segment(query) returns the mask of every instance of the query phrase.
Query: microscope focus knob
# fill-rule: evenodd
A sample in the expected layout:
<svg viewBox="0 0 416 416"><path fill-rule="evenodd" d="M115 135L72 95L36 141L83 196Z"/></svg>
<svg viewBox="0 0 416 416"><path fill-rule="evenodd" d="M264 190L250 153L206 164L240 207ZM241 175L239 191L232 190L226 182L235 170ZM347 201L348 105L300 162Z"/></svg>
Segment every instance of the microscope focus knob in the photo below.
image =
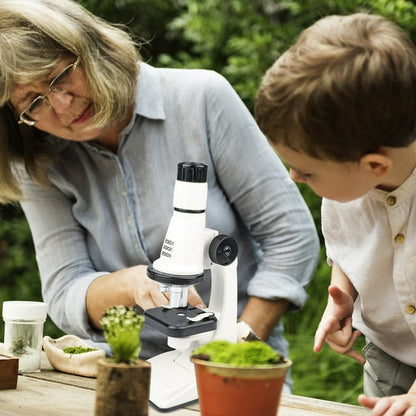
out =
<svg viewBox="0 0 416 416"><path fill-rule="evenodd" d="M229 265L234 261L237 256L238 252L238 246L236 240L229 236L222 234L218 234L211 242L209 248L209 256L212 262L221 265Z"/></svg>

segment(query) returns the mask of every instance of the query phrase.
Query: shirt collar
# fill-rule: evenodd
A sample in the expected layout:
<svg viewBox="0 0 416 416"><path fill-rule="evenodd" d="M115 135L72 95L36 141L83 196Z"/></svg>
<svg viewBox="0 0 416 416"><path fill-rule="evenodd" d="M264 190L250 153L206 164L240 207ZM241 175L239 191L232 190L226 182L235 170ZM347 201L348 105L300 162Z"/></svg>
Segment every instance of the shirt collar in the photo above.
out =
<svg viewBox="0 0 416 416"><path fill-rule="evenodd" d="M163 100L162 89L159 77L157 73L157 69L141 61L139 65L140 72L138 78L138 83L135 102L134 113L150 119L160 120L164 120L166 117L164 109Z"/></svg>
<svg viewBox="0 0 416 416"><path fill-rule="evenodd" d="M134 110L132 117L130 121L120 134L120 143L124 140L125 136L129 134L133 127L137 115L150 119L161 120L166 119L163 103L162 91L159 77L155 68L143 62L139 62L139 71L135 101Z"/></svg>
<svg viewBox="0 0 416 416"><path fill-rule="evenodd" d="M371 190L368 194L370 197L376 199L380 201L384 201L388 196L395 196L398 200L403 201L414 199L414 195L416 195L416 167L407 179L396 189L394 191L388 192L375 188Z"/></svg>

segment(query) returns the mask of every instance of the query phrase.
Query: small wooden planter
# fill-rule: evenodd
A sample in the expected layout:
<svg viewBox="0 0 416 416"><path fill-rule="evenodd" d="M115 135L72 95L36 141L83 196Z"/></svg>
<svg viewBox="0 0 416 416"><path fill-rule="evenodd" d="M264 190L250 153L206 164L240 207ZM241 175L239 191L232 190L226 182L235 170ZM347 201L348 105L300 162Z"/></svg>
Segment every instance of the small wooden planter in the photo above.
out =
<svg viewBox="0 0 416 416"><path fill-rule="evenodd" d="M148 416L150 386L150 376L151 366L149 362L139 359L132 365L121 363L115 363L109 360L102 359L97 362L97 378L96 391L95 416L113 416L117 415L130 416Z"/></svg>
<svg viewBox="0 0 416 416"><path fill-rule="evenodd" d="M0 390L11 389L16 389L18 377L18 369L19 359L15 357L9 356L1 353L0 358Z"/></svg>

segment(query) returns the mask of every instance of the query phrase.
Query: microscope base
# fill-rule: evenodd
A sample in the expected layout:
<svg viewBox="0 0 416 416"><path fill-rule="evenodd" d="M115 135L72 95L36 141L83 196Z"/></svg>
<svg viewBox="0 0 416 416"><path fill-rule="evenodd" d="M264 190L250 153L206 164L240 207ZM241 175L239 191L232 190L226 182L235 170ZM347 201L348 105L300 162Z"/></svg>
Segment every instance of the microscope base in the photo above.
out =
<svg viewBox="0 0 416 416"><path fill-rule="evenodd" d="M175 409L197 401L198 397L194 367L190 359L191 351L181 352L177 350L173 350L148 359L151 364L150 404L159 411L163 412L167 411L171 411Z"/></svg>

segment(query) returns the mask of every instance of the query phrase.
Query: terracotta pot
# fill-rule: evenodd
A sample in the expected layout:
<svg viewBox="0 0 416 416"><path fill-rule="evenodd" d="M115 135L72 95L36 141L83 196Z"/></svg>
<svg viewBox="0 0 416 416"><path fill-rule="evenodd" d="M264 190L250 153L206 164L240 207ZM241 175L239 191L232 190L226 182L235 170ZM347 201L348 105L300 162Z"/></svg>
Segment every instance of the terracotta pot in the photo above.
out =
<svg viewBox="0 0 416 416"><path fill-rule="evenodd" d="M246 367L236 367L192 358L195 369L201 416L251 416L255 415L268 416L276 416L279 403L285 375L291 363L288 359L285 363L268 366Z"/></svg>
<svg viewBox="0 0 416 416"><path fill-rule="evenodd" d="M137 359L134 364L115 363L107 359L100 359L97 364L97 378L96 391L95 416L148 416L150 385L150 374L151 366L148 361Z"/></svg>

